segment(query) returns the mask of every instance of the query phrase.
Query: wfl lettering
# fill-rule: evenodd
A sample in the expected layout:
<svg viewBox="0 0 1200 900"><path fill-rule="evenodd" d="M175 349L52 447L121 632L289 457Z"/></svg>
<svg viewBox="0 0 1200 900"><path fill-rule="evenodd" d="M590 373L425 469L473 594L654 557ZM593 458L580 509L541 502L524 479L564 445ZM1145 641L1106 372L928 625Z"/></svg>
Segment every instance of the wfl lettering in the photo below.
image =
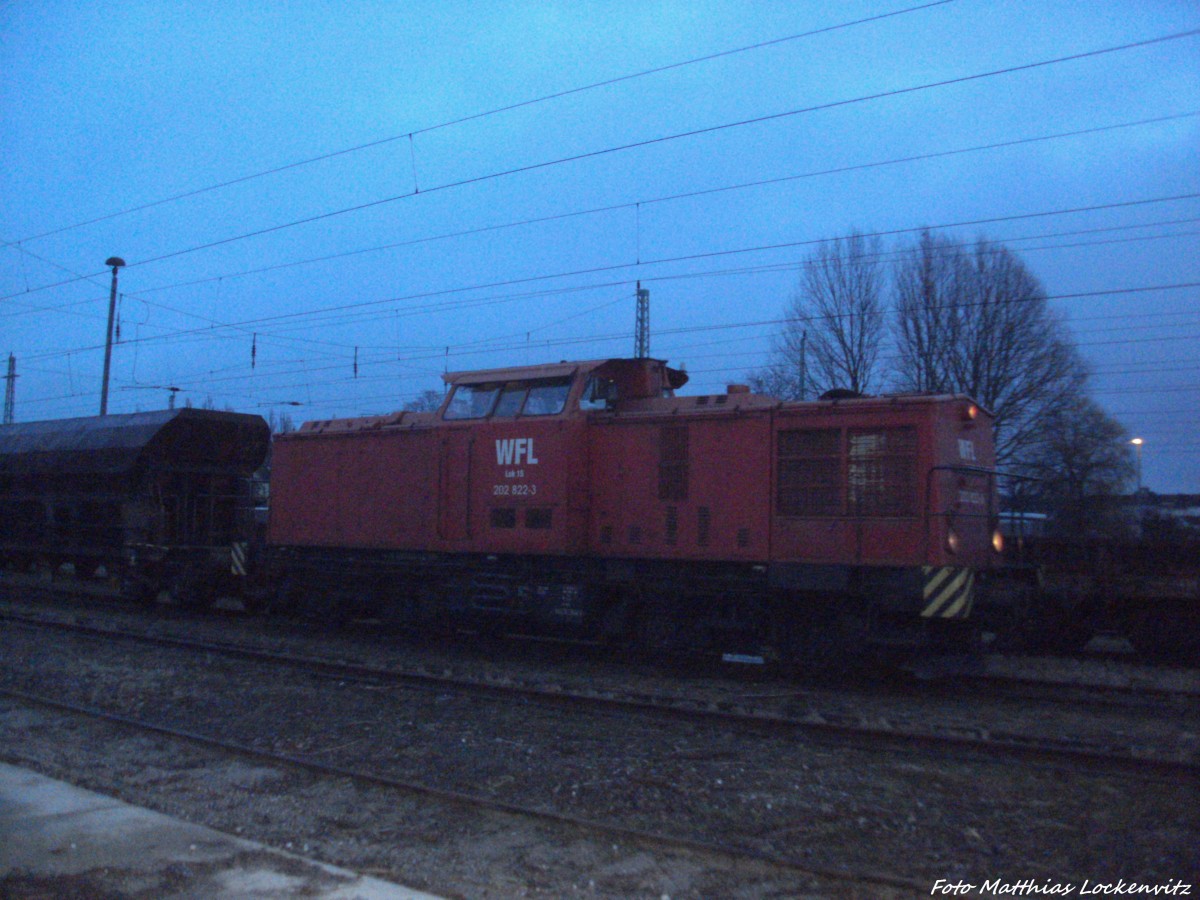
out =
<svg viewBox="0 0 1200 900"><path fill-rule="evenodd" d="M534 442L532 438L518 438L516 439L496 439L496 446L497 464L502 466L526 464L531 465L539 464L534 451Z"/></svg>

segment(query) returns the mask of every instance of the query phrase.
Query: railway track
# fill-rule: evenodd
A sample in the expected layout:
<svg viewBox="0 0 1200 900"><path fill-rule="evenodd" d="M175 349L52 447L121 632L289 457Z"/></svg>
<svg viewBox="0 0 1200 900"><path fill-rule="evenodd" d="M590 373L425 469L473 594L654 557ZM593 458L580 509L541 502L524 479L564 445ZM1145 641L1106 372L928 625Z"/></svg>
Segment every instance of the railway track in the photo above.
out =
<svg viewBox="0 0 1200 900"><path fill-rule="evenodd" d="M1185 684L1175 688L1157 686L1147 680L1122 680L1104 676L1079 681L1068 677L1041 678L1012 672L1014 664L1019 667L1026 661L1048 661L1088 668L1110 663L1160 673L1167 671L1187 672L1179 662L1137 658L1126 651L1114 651L1103 644L1099 650L1081 650L1075 653L1041 653L1030 656L1014 650L980 653L989 661L981 672L976 663L969 663L961 670L950 675L955 685L1029 701L1100 707L1135 704L1143 699L1173 700L1183 697L1200 697L1200 679L1180 678ZM77 578L69 574L42 572L39 576L0 570L0 585L20 591L23 596L51 598L60 604L67 597L74 603L101 609L124 606L128 609L138 608L124 603L117 588L102 580ZM172 612L184 617L218 614L237 615L245 611L237 601L208 610L175 606L169 597L166 602L153 604L157 613ZM913 673L927 691L948 682L943 667L935 661L931 667L919 662ZM570 646L600 646L587 643ZM531 640L517 635L514 640ZM540 638L532 640L551 643Z"/></svg>
<svg viewBox="0 0 1200 900"><path fill-rule="evenodd" d="M376 686L406 686L438 691L450 690L504 702L518 701L574 710L630 713L717 725L749 732L807 736L884 749L906 747L935 753L956 752L1056 766L1088 766L1099 771L1115 771L1139 778L1200 777L1200 761L1193 752L1158 748L1118 740L1025 733L982 723L912 721L912 713L861 713L846 705L810 709L798 716L773 711L754 697L737 700L700 698L619 690L593 690L557 685L528 684L509 678L466 677L441 671L374 665L321 658L246 645L149 634L5 612L0 617L11 623L78 634L105 641L122 641L288 667L317 675ZM1006 697L1007 701L1028 702L1030 685L1016 681L1008 687L1019 691ZM1116 699L1093 695L1090 702L1100 706L1128 704L1130 695L1123 693ZM1039 695L1055 704L1078 704L1081 696L1062 696L1039 691ZM772 697L787 699L787 692Z"/></svg>
<svg viewBox="0 0 1200 900"><path fill-rule="evenodd" d="M1082 683L1052 678L1037 678L1032 676L991 673L977 676L969 675L950 688L964 694L974 693L1015 702L1030 702L1074 708L1117 709L1159 709L1173 705L1200 705L1200 691L1187 686L1175 688L1152 684L1114 684ZM939 684L935 689L945 687Z"/></svg>
<svg viewBox="0 0 1200 900"><path fill-rule="evenodd" d="M556 897L598 884L597 897L670 892L657 874L640 881L631 871L703 872L700 896L728 895L747 879L777 887L763 896L793 896L805 890L885 896L919 896L948 871L945 847L973 871L989 871L997 855L1043 860L1049 871L1095 876L1078 848L1139 868L1167 853L1187 857L1196 813L1184 800L1197 780L1193 766L1156 767L1136 761L1146 742L1110 736L1125 761L1084 760L1073 754L1011 751L896 734L930 731L923 709L966 709L967 703L790 684L776 679L707 678L641 666L562 660L559 666L480 654L464 646L424 653L391 637L313 633L208 616L26 609L23 618L60 621L23 624L11 603L0 629L0 686L14 693L0 701L0 740L10 761L283 848L293 841L320 858L384 876L418 871L417 884L436 891L475 897L495 878L541 879L548 863ZM1095 831L1118 822L1145 836L1095 850ZM1032 717L1067 722L1068 709L1039 705ZM958 738L971 723L949 721L941 731ZM1005 724L1009 736L1041 737ZM1082 717L1110 721L1101 707ZM424 669L395 664L423 659Z"/></svg>
<svg viewBox="0 0 1200 900"><path fill-rule="evenodd" d="M633 828L617 823L583 818L544 808L502 801L480 794L448 790L430 784L393 778L373 772L332 765L313 758L281 754L222 738L119 715L20 691L0 690L0 694L14 700L100 721L142 734L161 736L288 769L299 770L330 779L345 779L356 784L417 796L434 802L520 818L593 837L618 840L635 846L685 852L739 864L751 863L790 871L836 883L892 888L905 892L921 890L922 885L916 881L877 873L844 871L814 866L810 863L752 848Z"/></svg>

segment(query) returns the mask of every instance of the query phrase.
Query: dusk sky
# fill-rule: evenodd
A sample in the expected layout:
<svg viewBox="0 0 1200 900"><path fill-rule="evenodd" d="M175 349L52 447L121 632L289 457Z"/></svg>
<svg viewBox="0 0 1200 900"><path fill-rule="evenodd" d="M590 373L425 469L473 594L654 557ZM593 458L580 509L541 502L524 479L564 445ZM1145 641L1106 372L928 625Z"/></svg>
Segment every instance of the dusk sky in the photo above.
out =
<svg viewBox="0 0 1200 900"><path fill-rule="evenodd" d="M119 2L0 0L0 211L0 353L16 357L16 421L97 414L112 256L124 258L109 412L162 409L176 386L179 401L302 420L393 411L455 370L632 355L636 282L651 290L651 354L688 368L687 393L717 393L764 365L805 259L818 241L857 231L880 234L890 252L927 227L966 244L984 235L1013 249L1039 279L1091 367L1090 394L1143 445L1143 483L1159 493L1200 492L1200 4L1181 2L741 2Z"/></svg>

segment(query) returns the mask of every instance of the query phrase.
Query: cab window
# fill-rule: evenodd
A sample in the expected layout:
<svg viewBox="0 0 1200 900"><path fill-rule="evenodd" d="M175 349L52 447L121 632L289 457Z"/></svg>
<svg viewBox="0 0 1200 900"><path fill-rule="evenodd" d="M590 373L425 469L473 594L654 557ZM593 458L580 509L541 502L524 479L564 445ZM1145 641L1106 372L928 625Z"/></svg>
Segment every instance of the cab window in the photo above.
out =
<svg viewBox="0 0 1200 900"><path fill-rule="evenodd" d="M443 417L450 420L473 419L489 417L546 416L560 414L565 407L571 384L571 376L559 378L520 382L494 383L455 386Z"/></svg>
<svg viewBox="0 0 1200 900"><path fill-rule="evenodd" d="M509 384L503 389L493 415L499 417L511 417L519 414L525 402L529 389L525 384Z"/></svg>
<svg viewBox="0 0 1200 900"><path fill-rule="evenodd" d="M501 390L501 384L488 384L456 385L448 402L442 418L449 420L485 418L491 411Z"/></svg>
<svg viewBox="0 0 1200 900"><path fill-rule="evenodd" d="M527 398L524 405L523 414L527 416L542 416L555 415L562 412L565 407L571 384L571 377L566 377L534 383L530 386Z"/></svg>
<svg viewBox="0 0 1200 900"><path fill-rule="evenodd" d="M613 380L595 376L591 376L586 384L580 400L580 408L585 411L592 410L602 410L608 408L617 398L617 385Z"/></svg>
<svg viewBox="0 0 1200 900"><path fill-rule="evenodd" d="M501 393L493 417L533 416L545 416L559 414L564 409L571 382L570 377L507 384Z"/></svg>

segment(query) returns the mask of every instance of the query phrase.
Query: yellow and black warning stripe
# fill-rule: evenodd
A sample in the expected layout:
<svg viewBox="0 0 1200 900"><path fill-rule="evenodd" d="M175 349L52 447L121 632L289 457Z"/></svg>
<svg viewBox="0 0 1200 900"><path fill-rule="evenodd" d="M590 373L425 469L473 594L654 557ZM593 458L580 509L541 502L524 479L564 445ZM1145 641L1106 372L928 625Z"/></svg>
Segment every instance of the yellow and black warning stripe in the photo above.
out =
<svg viewBox="0 0 1200 900"><path fill-rule="evenodd" d="M247 542L234 542L231 546L231 573L236 576L244 576L247 574L246 561L248 546Z"/></svg>
<svg viewBox="0 0 1200 900"><path fill-rule="evenodd" d="M922 617L963 618L969 615L974 600L974 569L959 567L923 567L924 580Z"/></svg>

